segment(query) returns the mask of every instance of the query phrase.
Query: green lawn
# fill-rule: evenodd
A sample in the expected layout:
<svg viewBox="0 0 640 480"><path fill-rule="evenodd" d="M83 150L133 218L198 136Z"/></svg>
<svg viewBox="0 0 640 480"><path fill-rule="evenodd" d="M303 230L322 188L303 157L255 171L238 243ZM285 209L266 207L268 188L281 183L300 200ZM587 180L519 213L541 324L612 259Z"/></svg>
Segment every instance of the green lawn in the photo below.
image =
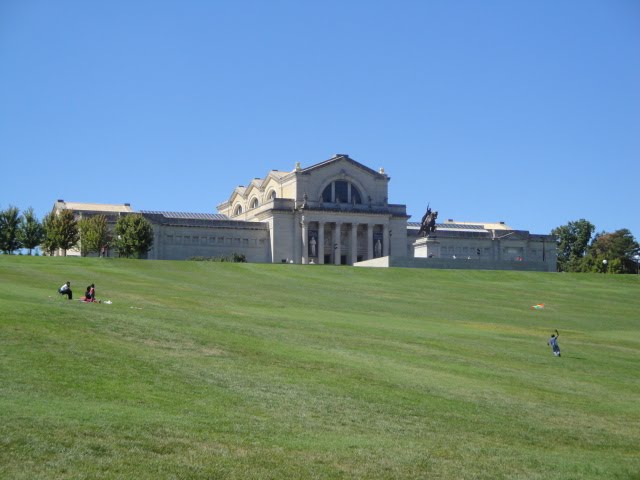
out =
<svg viewBox="0 0 640 480"><path fill-rule="evenodd" d="M271 265L74 258L0 256L0 479L284 479L288 478L567 479L640 479L640 280L637 276L397 269L362 269L328 266ZM95 283L98 297L113 304L85 304L59 296L55 289L69 279L78 299L88 283ZM554 328L560 331L561 358L554 357L545 342ZM544 311L529 308L544 302Z"/></svg>

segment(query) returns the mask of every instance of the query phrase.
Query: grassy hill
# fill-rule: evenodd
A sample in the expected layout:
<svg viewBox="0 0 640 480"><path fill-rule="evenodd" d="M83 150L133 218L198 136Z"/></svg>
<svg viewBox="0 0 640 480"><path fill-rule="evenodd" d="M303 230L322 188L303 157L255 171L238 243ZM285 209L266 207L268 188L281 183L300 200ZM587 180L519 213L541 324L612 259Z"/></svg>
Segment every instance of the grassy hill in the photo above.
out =
<svg viewBox="0 0 640 480"><path fill-rule="evenodd" d="M640 280L637 276L583 275L515 272L371 269L325 266L272 265L0 256L0 478L21 479L159 479L407 478L498 479L640 479ZM88 283L95 283L98 297L113 304L86 304L59 296L55 289L69 279L78 299ZM545 342L554 328L560 331L561 358L554 357ZM544 302L544 311L529 308Z"/></svg>

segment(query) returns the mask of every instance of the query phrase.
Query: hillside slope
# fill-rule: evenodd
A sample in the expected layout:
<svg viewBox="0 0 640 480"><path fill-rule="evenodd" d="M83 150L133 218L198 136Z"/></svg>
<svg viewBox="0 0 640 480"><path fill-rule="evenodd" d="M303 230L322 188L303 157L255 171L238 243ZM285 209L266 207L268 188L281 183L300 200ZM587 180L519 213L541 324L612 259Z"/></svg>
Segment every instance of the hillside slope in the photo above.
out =
<svg viewBox="0 0 640 480"><path fill-rule="evenodd" d="M640 470L640 328L640 280L633 276L393 269L359 269L329 266L272 265L0 256L0 478L280 478L633 478ZM112 304L86 304L59 296L55 289L69 279L79 299L88 283L96 283L98 297ZM557 327L563 357L554 358L545 342ZM529 308L540 302L546 305L541 311Z"/></svg>

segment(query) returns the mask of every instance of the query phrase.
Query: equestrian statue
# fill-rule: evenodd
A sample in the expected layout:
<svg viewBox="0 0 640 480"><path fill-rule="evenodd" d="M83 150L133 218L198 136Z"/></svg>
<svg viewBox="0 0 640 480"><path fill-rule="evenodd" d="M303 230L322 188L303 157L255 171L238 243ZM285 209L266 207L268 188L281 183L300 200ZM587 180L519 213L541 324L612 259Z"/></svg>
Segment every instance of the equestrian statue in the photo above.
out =
<svg viewBox="0 0 640 480"><path fill-rule="evenodd" d="M436 220L438 216L438 211L432 212L431 208L428 206L426 212L422 218L421 225L418 235L423 237L427 237L436 230Z"/></svg>

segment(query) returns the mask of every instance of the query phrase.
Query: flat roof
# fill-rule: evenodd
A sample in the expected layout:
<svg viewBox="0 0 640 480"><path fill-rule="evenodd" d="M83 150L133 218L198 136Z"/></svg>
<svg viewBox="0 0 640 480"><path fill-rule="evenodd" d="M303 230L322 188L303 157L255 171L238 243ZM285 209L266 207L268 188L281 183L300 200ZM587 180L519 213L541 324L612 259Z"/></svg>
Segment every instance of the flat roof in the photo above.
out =
<svg viewBox="0 0 640 480"><path fill-rule="evenodd" d="M65 208L70 210L79 211L106 212L112 213L116 212L123 213L130 213L134 211L129 204L107 204L91 203L75 202L57 201L56 206L62 205Z"/></svg>
<svg viewBox="0 0 640 480"><path fill-rule="evenodd" d="M222 214L204 213L182 212L159 211L141 210L138 212L142 214L160 215L166 218L171 219L203 220L228 220L227 216Z"/></svg>
<svg viewBox="0 0 640 480"><path fill-rule="evenodd" d="M473 222L458 222L448 221L441 223L436 223L436 229L443 231L449 230L454 231L477 231L500 230L505 230L510 231L514 229L500 222L489 223ZM420 228L421 224L420 222L408 222L408 228Z"/></svg>

